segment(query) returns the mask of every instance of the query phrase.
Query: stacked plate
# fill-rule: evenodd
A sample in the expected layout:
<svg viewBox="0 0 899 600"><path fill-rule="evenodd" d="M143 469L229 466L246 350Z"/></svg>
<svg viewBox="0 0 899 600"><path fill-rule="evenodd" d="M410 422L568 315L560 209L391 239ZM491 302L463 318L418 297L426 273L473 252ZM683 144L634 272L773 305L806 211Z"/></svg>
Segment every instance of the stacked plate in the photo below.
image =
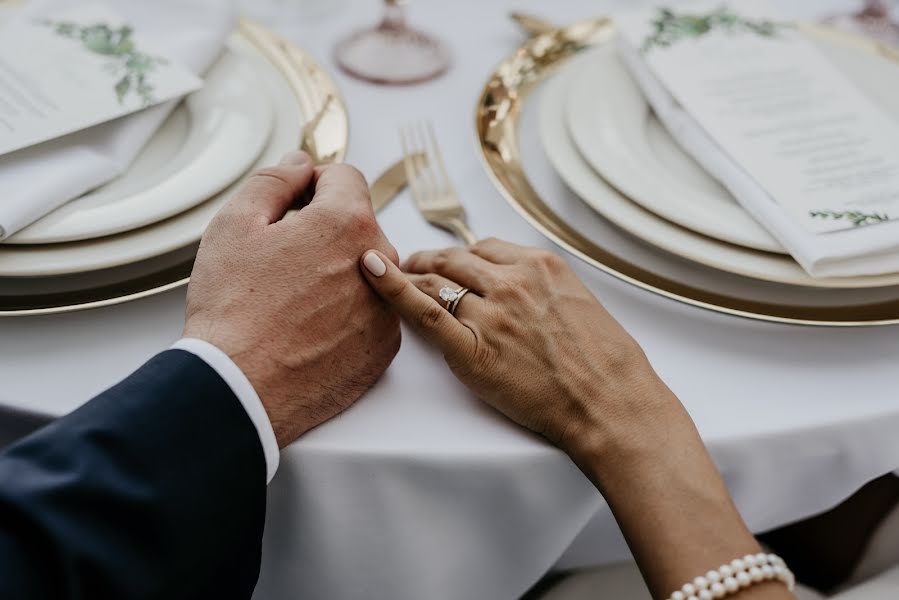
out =
<svg viewBox="0 0 899 600"><path fill-rule="evenodd" d="M224 53L206 76L203 88L184 99L123 176L69 203L7 239L0 247L0 314L33 314L107 305L171 289L186 283L199 240L213 216L228 200L245 177L256 168L276 163L284 153L301 145L305 123L316 116L320 118L306 147L314 147L320 161L341 160L346 150L348 127L347 113L331 78L304 52L255 23L244 21L230 38Z"/></svg>
<svg viewBox="0 0 899 600"><path fill-rule="evenodd" d="M741 316L809 324L866 324L899 322L899 274L844 278L811 278L772 236L745 212L733 197L685 152L658 121L616 52L614 24L605 19L584 22L533 38L499 67L480 100L478 126L486 165L511 204L552 240L595 266L646 289L688 303ZM874 101L899 120L899 61L892 50L811 25L801 30ZM518 122L532 89L542 87L536 117L545 158L558 176L596 215L597 224L535 189L518 174L535 168L524 164L518 142ZM623 242L613 248L612 237L599 222L611 223L639 242Z"/></svg>

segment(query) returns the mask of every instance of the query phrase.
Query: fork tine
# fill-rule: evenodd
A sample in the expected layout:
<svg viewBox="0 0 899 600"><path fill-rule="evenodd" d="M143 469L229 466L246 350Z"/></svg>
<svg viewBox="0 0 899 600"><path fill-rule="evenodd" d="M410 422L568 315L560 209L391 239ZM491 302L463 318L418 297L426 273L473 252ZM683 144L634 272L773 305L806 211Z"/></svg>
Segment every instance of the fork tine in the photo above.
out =
<svg viewBox="0 0 899 600"><path fill-rule="evenodd" d="M422 175L425 182L425 201L429 207L434 205L439 199L439 191L434 178L433 164L431 154L429 150L426 138L423 134L423 130L420 121L416 126L417 137L420 151L419 158L422 170Z"/></svg>
<svg viewBox="0 0 899 600"><path fill-rule="evenodd" d="M439 181L436 174L432 157L433 155L427 136L425 122L421 121L418 125L417 129L420 143L424 153L427 158L427 174L431 192L432 200L436 201L440 191Z"/></svg>
<svg viewBox="0 0 899 600"><path fill-rule="evenodd" d="M411 127L413 132L418 152L417 155L417 160L419 164L419 175L422 180L422 203L428 206L432 205L436 198L437 190L433 176L432 163L428 150L426 140L422 134L422 129L420 124L416 124Z"/></svg>
<svg viewBox="0 0 899 600"><path fill-rule="evenodd" d="M417 168L415 160L414 151L411 145L408 128L400 126L399 131L405 169L408 184L416 200L420 199L420 183L418 180Z"/></svg>
<svg viewBox="0 0 899 600"><path fill-rule="evenodd" d="M454 189L450 179L442 153L437 138L432 122L428 121L426 125L433 149L433 153L436 158L435 168L439 173L442 179L443 185L443 189L448 193L452 193Z"/></svg>
<svg viewBox="0 0 899 600"><path fill-rule="evenodd" d="M399 127L405 168L408 182L417 207L426 221L433 225L449 231L469 245L476 243L476 237L467 224L464 209L452 185L433 125L428 121L420 121Z"/></svg>

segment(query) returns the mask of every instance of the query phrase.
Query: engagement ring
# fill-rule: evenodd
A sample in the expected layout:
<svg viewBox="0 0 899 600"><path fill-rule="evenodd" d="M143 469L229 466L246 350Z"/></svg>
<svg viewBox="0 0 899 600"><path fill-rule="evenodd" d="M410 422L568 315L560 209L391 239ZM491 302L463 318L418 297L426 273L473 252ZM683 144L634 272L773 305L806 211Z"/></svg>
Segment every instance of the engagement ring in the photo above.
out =
<svg viewBox="0 0 899 600"><path fill-rule="evenodd" d="M468 288L463 288L455 289L445 286L440 289L439 294L440 299L446 302L446 308L453 316L457 307L462 298L469 290Z"/></svg>

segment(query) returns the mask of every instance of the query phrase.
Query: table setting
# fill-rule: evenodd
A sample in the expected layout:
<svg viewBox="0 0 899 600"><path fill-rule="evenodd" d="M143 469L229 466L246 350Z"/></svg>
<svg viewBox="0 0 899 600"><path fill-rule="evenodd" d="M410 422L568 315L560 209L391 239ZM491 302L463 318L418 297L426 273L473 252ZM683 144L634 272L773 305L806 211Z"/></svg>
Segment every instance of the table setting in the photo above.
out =
<svg viewBox="0 0 899 600"><path fill-rule="evenodd" d="M195 5L198 15L219 15L217 38L206 41L206 55L196 68L207 72L204 86L177 106L171 103L154 106L135 115L12 153L4 162L4 196L21 196L3 217L4 241L0 268L5 286L2 312L35 314L125 301L131 297L186 284L191 264L189 246L196 244L214 214L220 209L248 173L277 160L284 152L300 145L315 152L323 163L342 159L347 143L347 112L331 79L308 54L281 40L264 26L237 18L233 11L223 14L218 3ZM155 23L156 15L134 14L135 21L152 23L169 36L171 23ZM182 50L197 60L197 41ZM62 170L58 179L39 175ZM196 41L194 31L181 32L182 36ZM52 5L31 10L53 11Z"/></svg>
<svg viewBox="0 0 899 600"><path fill-rule="evenodd" d="M320 164L348 162L366 174L379 223L400 254L496 237L558 252L637 341L693 418L749 527L758 534L827 510L872 479L899 469L899 369L899 224L899 157L891 134L899 131L899 36L852 0L802 1L781 4L605 1L456 3L292 0L238 3L192 0L171 15L130 1L109 5L134 28L135 47L160 60L152 74L172 85L171 95L118 71L110 104L136 103L128 112L15 148L0 137L0 197L0 255L0 419L52 418L67 413L181 337L185 292L201 235L248 174L301 147ZM262 573L254 598L519 598L548 572L626 560L629 551L604 500L565 455L483 405L448 373L439 354L405 328L401 352L379 383L354 407L282 451L280 471L269 486ZM0 2L0 27L35 27L53 13L55 43L77 45L106 5L88 2L83 11L58 0ZM13 85L0 57L0 101Z"/></svg>

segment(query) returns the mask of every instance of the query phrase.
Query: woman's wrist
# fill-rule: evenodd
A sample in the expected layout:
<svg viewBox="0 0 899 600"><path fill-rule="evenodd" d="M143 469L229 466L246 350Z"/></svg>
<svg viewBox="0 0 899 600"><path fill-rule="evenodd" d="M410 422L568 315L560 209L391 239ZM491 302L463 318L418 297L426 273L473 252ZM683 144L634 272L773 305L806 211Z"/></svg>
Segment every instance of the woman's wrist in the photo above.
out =
<svg viewBox="0 0 899 600"><path fill-rule="evenodd" d="M598 486L602 486L602 479L613 478L619 470L631 474L641 463L656 464L665 458L665 445L680 445L698 440L691 420L678 399L648 366L637 370L629 377L620 379L602 389L589 390L573 403L580 407L578 415L568 419L558 444ZM608 414L611 406L616 414Z"/></svg>
<svg viewBox="0 0 899 600"><path fill-rule="evenodd" d="M693 578L734 559L761 551L758 544L742 520L689 415L676 397L652 371L639 380L628 378L628 388L619 390L621 401L601 403L607 409L612 406L624 413L606 416L589 413L575 426L568 428L562 447L597 487L611 508L638 563L643 568L654 597L663 598ZM746 597L757 596L755 591Z"/></svg>

